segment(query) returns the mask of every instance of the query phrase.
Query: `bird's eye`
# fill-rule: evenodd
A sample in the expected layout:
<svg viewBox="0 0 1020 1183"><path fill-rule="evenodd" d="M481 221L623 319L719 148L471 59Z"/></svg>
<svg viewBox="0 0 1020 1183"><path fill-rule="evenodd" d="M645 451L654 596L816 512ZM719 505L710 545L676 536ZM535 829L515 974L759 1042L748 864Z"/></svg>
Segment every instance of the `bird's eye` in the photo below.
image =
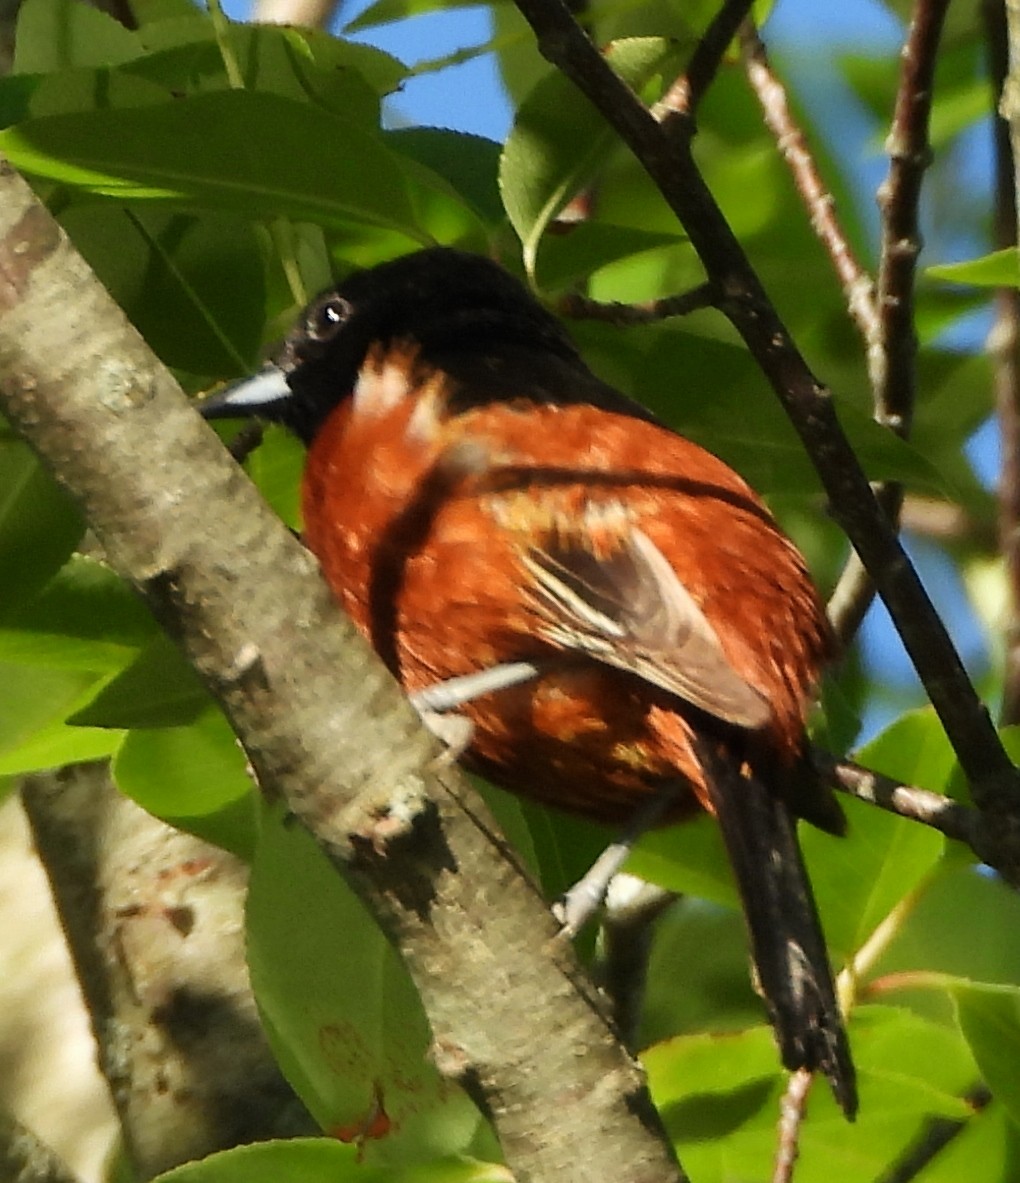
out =
<svg viewBox="0 0 1020 1183"><path fill-rule="evenodd" d="M350 302L335 293L324 297L315 303L306 314L305 331L309 339L318 342L327 342L334 336L349 318L353 310Z"/></svg>

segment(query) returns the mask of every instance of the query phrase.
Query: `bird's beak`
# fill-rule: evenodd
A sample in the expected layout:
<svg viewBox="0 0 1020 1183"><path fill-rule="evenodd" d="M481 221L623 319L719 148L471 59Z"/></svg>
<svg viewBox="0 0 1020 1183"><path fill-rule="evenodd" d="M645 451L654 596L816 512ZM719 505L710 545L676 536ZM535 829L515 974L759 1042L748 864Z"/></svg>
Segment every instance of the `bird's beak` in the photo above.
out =
<svg viewBox="0 0 1020 1183"><path fill-rule="evenodd" d="M293 394L283 370L274 363L268 363L257 373L232 383L197 403L197 408L206 419L255 417L273 420L279 418L279 408L292 399Z"/></svg>

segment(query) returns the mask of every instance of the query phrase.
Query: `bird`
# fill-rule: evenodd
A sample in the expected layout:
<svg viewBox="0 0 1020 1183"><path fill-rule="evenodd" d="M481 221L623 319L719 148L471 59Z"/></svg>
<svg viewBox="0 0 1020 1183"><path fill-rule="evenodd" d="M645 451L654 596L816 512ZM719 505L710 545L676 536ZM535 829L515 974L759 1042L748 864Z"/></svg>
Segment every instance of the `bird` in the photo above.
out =
<svg viewBox="0 0 1020 1183"><path fill-rule="evenodd" d="M821 670L834 653L830 630L804 559L761 499L732 468L591 372L560 320L511 273L485 256L434 246L351 274L309 304L265 368L204 399L206 418L252 417L285 425L308 447L302 482L303 536L340 604L408 694L433 718L449 710L467 725L458 754L467 767L503 789L614 827L644 817L669 826L708 811L720 825L746 918L753 969L786 1068L822 1073L851 1121L858 1106L855 1072L821 926L796 836L797 817L838 835L846 828L842 810L811 767L804 723Z"/></svg>

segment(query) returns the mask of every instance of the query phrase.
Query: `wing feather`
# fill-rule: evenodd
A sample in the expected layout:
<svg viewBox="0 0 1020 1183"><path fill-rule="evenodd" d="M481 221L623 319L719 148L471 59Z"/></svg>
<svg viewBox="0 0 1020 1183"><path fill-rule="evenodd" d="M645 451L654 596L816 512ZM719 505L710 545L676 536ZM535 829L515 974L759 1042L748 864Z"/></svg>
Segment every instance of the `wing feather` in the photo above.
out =
<svg viewBox="0 0 1020 1183"><path fill-rule="evenodd" d="M576 528L568 536L551 537L524 552L523 563L532 580L531 599L543 621L546 637L558 644L638 676L726 722L749 729L762 728L772 714L765 698L734 670L712 625L660 550L642 530L623 520L610 550L595 546L592 538Z"/></svg>

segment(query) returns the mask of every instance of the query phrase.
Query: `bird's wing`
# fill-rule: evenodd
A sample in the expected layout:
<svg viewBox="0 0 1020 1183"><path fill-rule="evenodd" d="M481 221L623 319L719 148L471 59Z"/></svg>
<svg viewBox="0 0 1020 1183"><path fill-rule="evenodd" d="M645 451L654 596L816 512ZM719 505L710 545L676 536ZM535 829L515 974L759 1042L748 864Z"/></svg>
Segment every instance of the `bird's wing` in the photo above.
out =
<svg viewBox="0 0 1020 1183"><path fill-rule="evenodd" d="M712 716L743 728L758 729L767 723L772 715L766 699L736 672L728 660L714 628L661 551L641 529L628 522L615 530L612 548L596 547L582 530L544 538L540 545L529 545L521 559L531 582L527 592L548 640L630 673L669 691Z"/></svg>

